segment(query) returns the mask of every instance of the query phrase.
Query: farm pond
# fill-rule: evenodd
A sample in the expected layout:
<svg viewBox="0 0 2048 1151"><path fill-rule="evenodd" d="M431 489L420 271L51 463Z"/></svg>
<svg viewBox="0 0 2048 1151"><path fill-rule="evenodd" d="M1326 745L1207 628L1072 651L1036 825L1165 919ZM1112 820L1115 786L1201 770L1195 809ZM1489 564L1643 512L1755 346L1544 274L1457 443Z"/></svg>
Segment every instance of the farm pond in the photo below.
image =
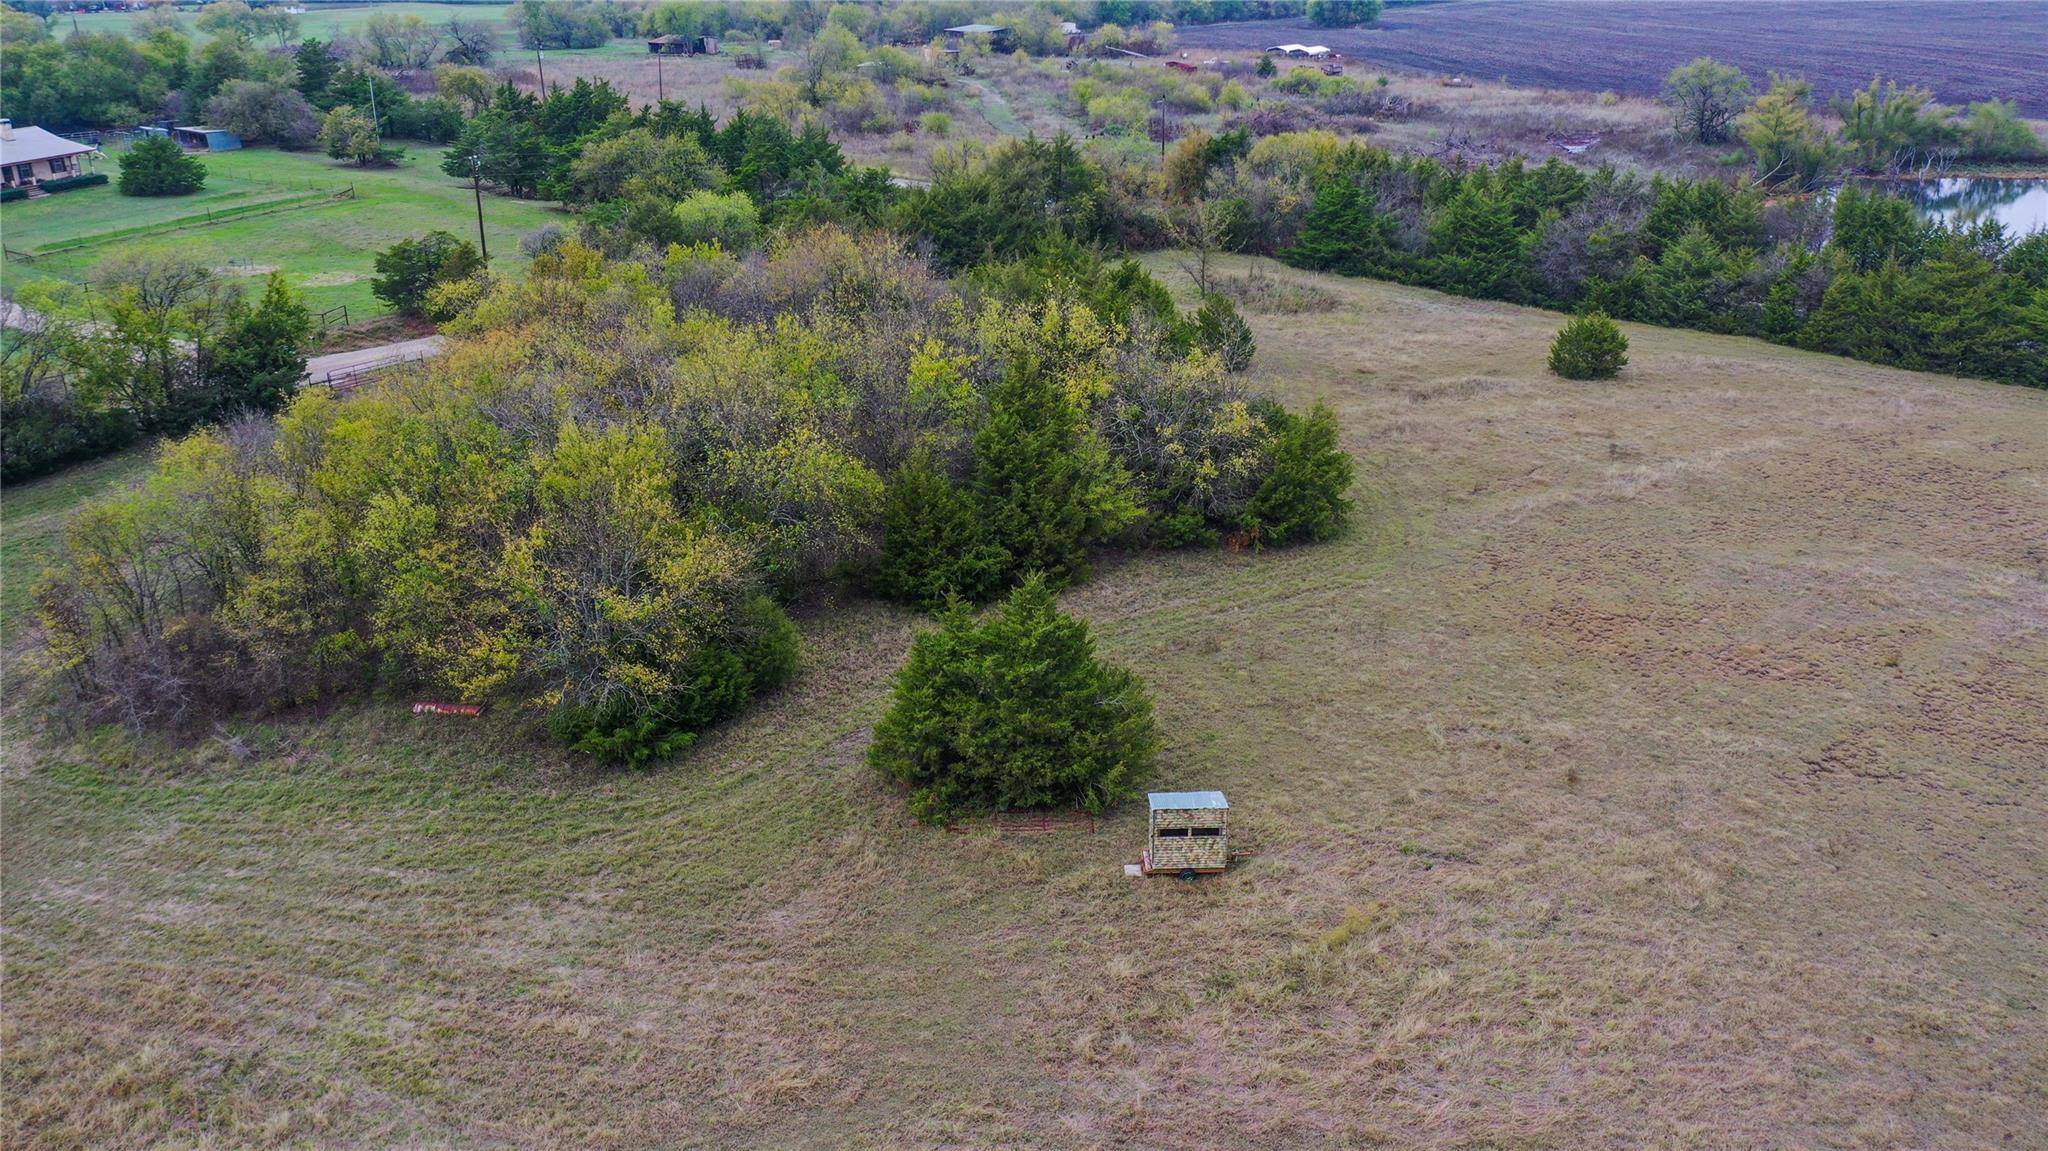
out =
<svg viewBox="0 0 2048 1151"><path fill-rule="evenodd" d="M1928 217L1944 224L1974 224L1988 219L2002 223L2010 236L2018 237L2034 230L2048 228L2048 177L2009 178L1972 176L1931 179L1858 181L1863 187L1883 190L1911 201Z"/></svg>

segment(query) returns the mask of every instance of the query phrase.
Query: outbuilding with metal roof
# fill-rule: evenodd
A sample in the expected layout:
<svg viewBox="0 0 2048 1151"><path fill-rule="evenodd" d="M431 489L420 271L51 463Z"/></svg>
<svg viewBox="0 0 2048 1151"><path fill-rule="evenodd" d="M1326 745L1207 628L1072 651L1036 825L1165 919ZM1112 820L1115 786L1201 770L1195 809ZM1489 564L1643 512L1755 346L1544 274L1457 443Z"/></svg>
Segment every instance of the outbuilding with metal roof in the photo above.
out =
<svg viewBox="0 0 2048 1151"><path fill-rule="evenodd" d="M1225 871L1229 861L1228 832L1229 805L1223 791L1154 792L1149 794L1148 844L1143 866L1144 873L1192 874Z"/></svg>

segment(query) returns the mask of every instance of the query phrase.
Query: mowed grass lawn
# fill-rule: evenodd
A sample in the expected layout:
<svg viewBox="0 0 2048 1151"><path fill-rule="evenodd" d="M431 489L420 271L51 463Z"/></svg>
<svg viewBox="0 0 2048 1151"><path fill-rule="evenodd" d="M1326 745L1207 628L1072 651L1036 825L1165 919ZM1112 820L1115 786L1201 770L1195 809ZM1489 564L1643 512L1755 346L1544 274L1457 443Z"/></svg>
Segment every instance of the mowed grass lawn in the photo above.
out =
<svg viewBox="0 0 2048 1151"><path fill-rule="evenodd" d="M476 209L470 186L439 171L445 149L408 144L405 162L395 169L359 169L311 152L285 152L261 147L201 155L210 175L203 191L184 197L125 197L110 184L7 205L0 212L7 250L31 255L32 261L9 259L3 271L10 282L38 276L84 281L98 262L117 254L143 252L188 257L254 280L274 269L282 271L316 311L346 304L352 321L389 310L370 290L375 254L399 240L441 229L475 242ZM548 221L571 223L573 218L550 204L485 195L485 229L494 265L509 270L524 265L518 239ZM118 177L118 166L110 156L99 168Z"/></svg>
<svg viewBox="0 0 2048 1151"><path fill-rule="evenodd" d="M508 710L474 721L411 717L401 695L235 727L249 754L91 733L71 741L13 703L4 777L6 1142L18 1146L1017 1147L1425 1148L2024 1147L2048 1146L2048 793L2048 393L1888 370L1727 337L1630 327L1632 362L1618 382L1566 383L1542 369L1557 314L1265 268L1329 296L1328 311L1253 312L1260 380L1294 402L1328 400L1360 465L1355 528L1332 544L1255 555L1208 551L1112 558L1063 602L1151 686L1168 740L1159 785L1227 790L1244 863L1201 883L1124 878L1142 845L1142 805L1046 835L918 827L861 758L919 617L851 597L800 606L809 659L799 681L685 755L643 773L573 763Z"/></svg>

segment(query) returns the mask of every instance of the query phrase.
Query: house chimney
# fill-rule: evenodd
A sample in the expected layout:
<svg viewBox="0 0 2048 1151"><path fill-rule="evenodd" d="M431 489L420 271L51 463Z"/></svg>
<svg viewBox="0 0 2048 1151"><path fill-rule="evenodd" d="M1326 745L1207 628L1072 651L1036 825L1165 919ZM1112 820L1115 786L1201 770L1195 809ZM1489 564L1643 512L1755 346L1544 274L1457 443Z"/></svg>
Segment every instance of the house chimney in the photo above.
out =
<svg viewBox="0 0 2048 1151"><path fill-rule="evenodd" d="M0 140L10 141L14 139L14 133L11 119L0 118Z"/></svg>

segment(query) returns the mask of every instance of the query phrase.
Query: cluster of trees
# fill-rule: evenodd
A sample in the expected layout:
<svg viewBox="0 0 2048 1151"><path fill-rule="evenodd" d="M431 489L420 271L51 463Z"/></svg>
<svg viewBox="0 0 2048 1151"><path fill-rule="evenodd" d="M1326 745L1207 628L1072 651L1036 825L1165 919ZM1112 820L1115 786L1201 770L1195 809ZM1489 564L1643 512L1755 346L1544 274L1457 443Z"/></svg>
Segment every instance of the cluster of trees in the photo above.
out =
<svg viewBox="0 0 2048 1151"><path fill-rule="evenodd" d="M1846 167L1865 172L1891 173L1936 167L1960 160L2010 160L2038 158L2048 151L2011 102L1984 100L1960 110L1937 104L1928 89L1873 78L1868 87L1830 105L1840 129L1833 132L1815 113L1811 85L1799 78L1774 74L1768 92L1756 97L1750 79L1738 69L1704 56L1669 73L1662 93L1679 134L1702 143L1719 143L1739 136L1753 153L1758 178L1767 184L1815 188Z"/></svg>
<svg viewBox="0 0 2048 1151"><path fill-rule="evenodd" d="M987 0L933 0L914 4L868 5L814 3L809 0L687 0L638 7L639 30L642 35L781 37L790 42L806 39L833 25L845 29L864 43L925 44L950 27L983 22L1008 28L1008 44L1033 55L1058 55L1066 50L1061 24L1072 21L1086 28L1142 29L1173 25L1315 16L1336 23L1367 23L1377 12L1380 0L1338 0L1332 4L1302 0L1029 0L992 3ZM634 6L602 5L633 13ZM1097 41L1122 46L1123 39Z"/></svg>
<svg viewBox="0 0 2048 1151"><path fill-rule="evenodd" d="M1708 180L1649 180L1608 169L1586 172L1557 161L1456 167L1429 158L1401 157L1325 132L1266 136L1240 154L1205 138L1183 141L1175 169L1221 221L1218 246L1277 254L1297 266L1398 280L1462 294L1580 311L1598 309L1620 319L1762 337L1881 363L2048 386L2048 233L2011 238L1996 224L1951 229L1926 221L1905 201L1848 188L1835 197L1768 201L1761 190Z"/></svg>
<svg viewBox="0 0 2048 1151"><path fill-rule="evenodd" d="M488 63L498 47L489 24L459 16L443 24L429 24L414 15L371 14L359 35L337 44L310 38L287 52L298 39L298 17L279 4L252 8L241 0L216 0L203 9L195 24L207 38L197 45L173 10L156 8L138 18L133 37L110 32L54 36L44 20L13 9L0 9L0 42L9 64L0 74L0 103L17 123L36 123L57 128L120 128L163 118L205 120L236 132L248 143L311 147L320 135L322 114L342 104L370 107L369 85L376 84L377 134L445 143L459 128L459 110L439 97L415 99L383 71L421 69L439 61L472 66Z"/></svg>
<svg viewBox="0 0 2048 1151"><path fill-rule="evenodd" d="M823 125L812 120L796 131L783 118L740 111L722 125L707 111L668 101L629 111L625 97L605 83L580 79L541 98L504 84L486 94L443 164L448 175L476 179L511 196L555 198L584 208L584 242L617 253L646 242L656 245L721 240L732 250L749 247L758 229L790 220L876 222L893 194L886 170L855 168Z"/></svg>
<svg viewBox="0 0 2048 1151"><path fill-rule="evenodd" d="M276 421L240 421L197 433L167 450L148 485L85 514L69 532L66 559L37 593L59 682L92 712L138 723L178 723L232 708L262 709L380 682L541 705L571 747L633 763L670 752L790 673L796 648L780 603L821 582L849 582L923 605L989 598L1037 577L1050 587L1084 577L1095 547L1175 546L1224 538L1259 547L1325 536L1342 524L1351 472L1327 412L1294 413L1244 390L1217 357L1161 337L1147 308L1114 303L1159 292L1134 264L1106 270L1075 256L1076 275L1036 275L1021 263L950 283L894 234L794 223L759 251L730 253L717 243L641 245L616 260L565 237L550 237L519 282L480 275L435 287L456 345L427 369L343 401L322 388L300 394Z"/></svg>
<svg viewBox="0 0 2048 1151"><path fill-rule="evenodd" d="M12 483L110 452L146 435L173 434L240 413L276 411L296 391L305 369L304 349L312 328L308 311L276 273L271 276L260 299L250 304L237 285L199 264L179 259L140 256L111 259L96 269L91 286L41 284L21 302L30 307L26 322L8 327L0 351L0 479Z"/></svg>

